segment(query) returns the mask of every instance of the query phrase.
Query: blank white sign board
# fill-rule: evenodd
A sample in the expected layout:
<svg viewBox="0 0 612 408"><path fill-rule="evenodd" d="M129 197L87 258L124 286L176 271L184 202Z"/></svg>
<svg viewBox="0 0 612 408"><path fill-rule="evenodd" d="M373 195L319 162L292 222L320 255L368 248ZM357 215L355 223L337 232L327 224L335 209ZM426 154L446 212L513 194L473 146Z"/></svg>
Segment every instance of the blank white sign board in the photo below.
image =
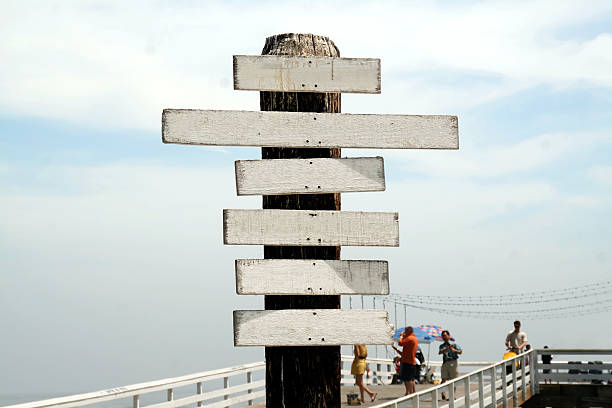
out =
<svg viewBox="0 0 612 408"><path fill-rule="evenodd" d="M388 322L387 310L376 310L304 309L286 309L282 310L242 310L234 311L234 346L310 346L362 344L393 344L393 326Z"/></svg>
<svg viewBox="0 0 612 408"><path fill-rule="evenodd" d="M354 93L381 93L380 59L370 58L303 57L272 55L263 56L235 55L233 59L234 77L234 89L243 90L289 92L331 92Z"/></svg>
<svg viewBox="0 0 612 408"><path fill-rule="evenodd" d="M172 109L164 109L162 116L162 139L164 143L197 145L232 146L292 147L399 149L458 149L458 122L456 116L444 115L383 115L295 112L235 111Z"/></svg>
<svg viewBox="0 0 612 408"><path fill-rule="evenodd" d="M237 259L235 265L237 294L264 295L349 295L353 294L374 295L389 295L388 262L375 260L326 260L314 259L310 260L294 259Z"/></svg>
<svg viewBox="0 0 612 408"><path fill-rule="evenodd" d="M397 213L387 212L320 211L298 210L275 210L269 209L255 210L226 209L223 213L224 243L228 245L267 245L290 246L399 246L399 222Z"/></svg>
<svg viewBox="0 0 612 408"><path fill-rule="evenodd" d="M382 157L363 157L361 158L328 158L294 159L250 160L240 160L235 162L236 187L238 195L304 194L381 191L385 190L384 166Z"/></svg>

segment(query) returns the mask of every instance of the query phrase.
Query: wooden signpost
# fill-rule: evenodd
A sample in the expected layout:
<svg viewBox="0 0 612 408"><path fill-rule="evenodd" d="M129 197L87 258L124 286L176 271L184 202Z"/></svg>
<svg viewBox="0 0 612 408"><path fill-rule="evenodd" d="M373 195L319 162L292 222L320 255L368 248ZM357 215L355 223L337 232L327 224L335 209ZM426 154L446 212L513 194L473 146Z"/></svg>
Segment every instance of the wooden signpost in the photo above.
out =
<svg viewBox="0 0 612 408"><path fill-rule="evenodd" d="M385 190L384 166L382 157L340 158L340 148L421 149L458 149L458 117L441 115L360 115L340 114L340 92L380 94L380 59L340 58L338 49L329 38L307 34L282 34L268 38L261 56L234 55L234 89L260 91L260 112L165 109L162 115L162 138L165 143L262 147L262 160L235 161L237 195L263 195L263 210L223 210L224 243L230 245L264 245L264 259L240 259L235 264L237 294L265 294L265 310L234 311L234 345L239 346L266 346L266 403L268 407L340 407L340 344L391 344L393 329L384 310L340 310L340 294L389 294L388 265L386 261L360 260L340 260L340 246L399 246L398 213L340 211L340 193Z"/></svg>

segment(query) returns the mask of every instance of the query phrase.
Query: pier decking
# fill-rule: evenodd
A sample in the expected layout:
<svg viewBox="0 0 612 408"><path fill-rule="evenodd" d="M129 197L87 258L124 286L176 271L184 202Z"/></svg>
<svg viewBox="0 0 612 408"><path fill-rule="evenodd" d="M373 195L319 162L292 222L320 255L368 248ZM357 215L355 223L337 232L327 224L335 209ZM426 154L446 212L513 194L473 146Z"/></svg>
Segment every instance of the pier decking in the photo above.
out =
<svg viewBox="0 0 612 408"><path fill-rule="evenodd" d="M366 394L366 402L359 406L364 407L372 407L393 401L400 397L404 396L405 388L403 384L399 384L395 385L369 385L370 390L377 393L376 401L372 402ZM342 402L342 407L349 407L346 395L350 393L360 394L357 386L341 386ZM427 397L420 400L420 408L428 408L433 406L432 404L431 397ZM416 384L417 393L435 386L434 384ZM455 396L457 399L463 398L464 394L463 390L457 389ZM256 408L265 408L265 402L262 402L252 405ZM445 401L442 401L439 397L439 406L449 404ZM471 391L477 390L477 385L474 384L470 387Z"/></svg>

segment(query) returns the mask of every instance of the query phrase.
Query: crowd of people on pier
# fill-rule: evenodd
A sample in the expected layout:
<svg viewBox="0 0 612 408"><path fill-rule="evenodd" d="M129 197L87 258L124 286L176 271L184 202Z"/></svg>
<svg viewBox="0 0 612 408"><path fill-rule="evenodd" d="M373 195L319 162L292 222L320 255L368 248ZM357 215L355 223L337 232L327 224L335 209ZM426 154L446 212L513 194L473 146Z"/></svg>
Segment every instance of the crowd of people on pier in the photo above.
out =
<svg viewBox="0 0 612 408"><path fill-rule="evenodd" d="M403 383L405 387L405 396L416 392L416 384L421 381L420 374L424 360L420 351L418 338L415 336L413 327L407 326L401 334L397 345L393 344L393 349L400 355L394 360L398 363L396 367L397 375L393 377L398 379L397 383ZM441 383L457 378L459 374L459 359L464 350L452 338L449 330L443 330L441 334L442 342L439 347L438 354L442 356L441 377ZM360 392L362 402L366 393L372 402L376 399L377 393L370 390L364 382L363 377L366 370L367 348L365 344L354 345L354 358L351 368L351 374L355 376L355 380ZM514 329L508 332L505 339L505 344L507 352L503 359L512 357L530 349L526 333L521 330L521 323L517 319L514 323ZM446 393L442 391L441 396L442 400L448 400ZM542 360L549 356L542 356ZM550 361L543 361L549 364Z"/></svg>

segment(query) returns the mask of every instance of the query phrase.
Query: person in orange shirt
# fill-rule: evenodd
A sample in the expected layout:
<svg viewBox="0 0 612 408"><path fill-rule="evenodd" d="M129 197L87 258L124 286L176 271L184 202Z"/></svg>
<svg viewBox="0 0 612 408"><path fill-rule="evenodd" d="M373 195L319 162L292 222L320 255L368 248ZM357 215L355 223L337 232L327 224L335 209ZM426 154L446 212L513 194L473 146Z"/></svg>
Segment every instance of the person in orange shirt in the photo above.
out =
<svg viewBox="0 0 612 408"><path fill-rule="evenodd" d="M412 326L407 326L400 336L398 344L403 347L401 351L395 346L393 346L395 350L401 353L400 367L398 376L404 383L406 391L405 396L416 392L416 387L415 382L418 378L417 369L417 362L416 355L418 344L418 340L414 334Z"/></svg>

